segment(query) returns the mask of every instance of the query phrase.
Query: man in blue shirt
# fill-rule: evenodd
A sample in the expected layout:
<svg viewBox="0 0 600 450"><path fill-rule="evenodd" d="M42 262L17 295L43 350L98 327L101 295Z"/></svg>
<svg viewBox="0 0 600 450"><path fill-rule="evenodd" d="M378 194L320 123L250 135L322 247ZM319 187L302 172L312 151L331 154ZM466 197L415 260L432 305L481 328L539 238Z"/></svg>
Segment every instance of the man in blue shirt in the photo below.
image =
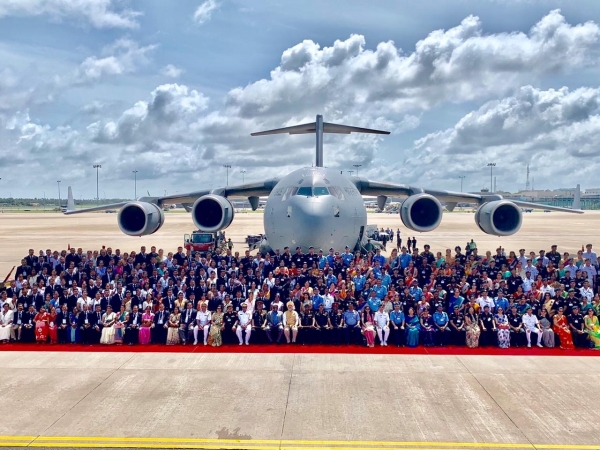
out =
<svg viewBox="0 0 600 450"><path fill-rule="evenodd" d="M508 311L509 309L509 303L508 299L504 296L504 292L500 290L499 290L496 298L494 301L494 312L497 313L499 307L502 307L504 312Z"/></svg>
<svg viewBox="0 0 600 450"><path fill-rule="evenodd" d="M323 270L325 267L328 261L327 257L323 255L323 251L321 248L318 253L318 263L319 269Z"/></svg>
<svg viewBox="0 0 600 450"><path fill-rule="evenodd" d="M382 280L377 280L377 282L376 286L373 286L372 291L376 293L377 298L381 300L384 300L387 295L388 291L386 287L382 285ZM375 311L377 311L376 308Z"/></svg>
<svg viewBox="0 0 600 450"><path fill-rule="evenodd" d="M420 301L423 297L423 293L422 289L418 286L418 281L414 280L409 290L410 293L416 302Z"/></svg>
<svg viewBox="0 0 600 450"><path fill-rule="evenodd" d="M366 281L366 280L365 276L361 274L358 274L354 276L352 280L354 284L357 297L358 295L359 297L364 288Z"/></svg>
<svg viewBox="0 0 600 450"><path fill-rule="evenodd" d="M411 255L407 253L407 249L406 247L402 247L401 253L402 254L398 255L397 259L399 262L400 267L403 269L407 268L410 262L412 262L412 257Z"/></svg>
<svg viewBox="0 0 600 450"><path fill-rule="evenodd" d="M393 340L397 347L404 345L404 335L405 337L404 327L405 317L403 312L400 308L401 304L397 301L394 305L394 310L390 314L390 328Z"/></svg>
<svg viewBox="0 0 600 450"><path fill-rule="evenodd" d="M433 318L436 329L437 344L441 346L447 345L449 341L451 335L451 331L448 326L449 322L449 318L446 312L443 311L443 306L438 303L437 310L433 315Z"/></svg>
<svg viewBox="0 0 600 450"><path fill-rule="evenodd" d="M351 263L354 259L354 255L350 252L350 250L348 246L345 247L345 251L342 255L342 259L345 267L349 267Z"/></svg>
<svg viewBox="0 0 600 450"><path fill-rule="evenodd" d="M373 256L373 263L377 262L378 261L379 262L381 267L383 267L385 264L386 260L384 256L382 255L381 254L381 250L379 249L376 250L376 254L377 255Z"/></svg>
<svg viewBox="0 0 600 450"><path fill-rule="evenodd" d="M353 303L349 303L347 311L343 314L345 339L347 345L358 342L358 339L360 335L360 317L359 312L355 311Z"/></svg>
<svg viewBox="0 0 600 450"><path fill-rule="evenodd" d="M372 311L377 311L382 301L380 298L379 299L375 290L371 290L367 303L371 310Z"/></svg>

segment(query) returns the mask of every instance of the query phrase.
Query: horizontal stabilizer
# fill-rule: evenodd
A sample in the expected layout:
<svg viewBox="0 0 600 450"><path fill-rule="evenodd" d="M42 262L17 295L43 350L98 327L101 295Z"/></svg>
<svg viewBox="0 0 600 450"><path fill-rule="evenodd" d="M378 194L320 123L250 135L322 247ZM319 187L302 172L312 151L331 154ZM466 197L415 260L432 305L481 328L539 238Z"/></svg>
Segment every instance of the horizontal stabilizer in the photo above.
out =
<svg viewBox="0 0 600 450"><path fill-rule="evenodd" d="M264 131L251 133L251 136L260 136L278 134L307 134L316 133L316 122ZM353 132L390 135L390 132L386 131L365 128L343 125L323 122L323 133L344 134L349 134Z"/></svg>

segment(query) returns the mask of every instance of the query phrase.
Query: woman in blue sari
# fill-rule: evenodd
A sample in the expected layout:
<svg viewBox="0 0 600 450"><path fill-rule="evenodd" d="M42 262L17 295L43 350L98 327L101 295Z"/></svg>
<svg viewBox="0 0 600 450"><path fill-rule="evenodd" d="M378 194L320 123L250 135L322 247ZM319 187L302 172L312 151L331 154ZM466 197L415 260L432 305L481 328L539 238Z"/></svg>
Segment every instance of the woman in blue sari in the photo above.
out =
<svg viewBox="0 0 600 450"><path fill-rule="evenodd" d="M408 313L405 323L406 345L409 347L417 347L419 342L420 324L419 318L415 314L414 308L410 307Z"/></svg>
<svg viewBox="0 0 600 450"><path fill-rule="evenodd" d="M80 329L78 319L77 307L73 307L73 311L70 315L70 327L66 331L66 338L68 343L80 343Z"/></svg>

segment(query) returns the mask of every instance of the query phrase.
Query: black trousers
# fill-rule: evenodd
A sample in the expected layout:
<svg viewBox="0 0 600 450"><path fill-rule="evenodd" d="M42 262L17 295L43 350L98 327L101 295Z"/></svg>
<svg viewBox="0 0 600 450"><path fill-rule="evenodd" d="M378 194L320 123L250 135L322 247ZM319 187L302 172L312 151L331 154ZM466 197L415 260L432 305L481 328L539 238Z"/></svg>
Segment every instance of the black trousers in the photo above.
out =
<svg viewBox="0 0 600 450"><path fill-rule="evenodd" d="M451 340L452 344L458 346L462 346L466 345L466 333L464 329L458 330L454 329L456 328L451 328Z"/></svg>
<svg viewBox="0 0 600 450"><path fill-rule="evenodd" d="M252 332L251 339L251 343L262 344L266 342L265 330L264 330L260 327L252 327Z"/></svg>
<svg viewBox="0 0 600 450"><path fill-rule="evenodd" d="M164 326L165 325L158 325L158 324L152 329L151 333L152 337L152 342L156 344L166 344L167 335L168 331Z"/></svg>
<svg viewBox="0 0 600 450"><path fill-rule="evenodd" d="M34 342L35 340L35 330L34 326L29 327L28 325L23 325L21 331L21 341L24 342Z"/></svg>
<svg viewBox="0 0 600 450"><path fill-rule="evenodd" d="M524 331L520 332L516 332L512 330L510 330L510 345L513 347L517 347L526 345L526 335Z"/></svg>
<svg viewBox="0 0 600 450"><path fill-rule="evenodd" d="M314 334L314 342L320 344L327 345L331 343L331 330L328 328L316 328Z"/></svg>
<svg viewBox="0 0 600 450"><path fill-rule="evenodd" d="M360 342L362 343L361 329L357 326L348 326L344 328L344 332L345 340L347 345L354 344L358 343L360 338ZM335 333L340 328L334 328L334 345L336 336Z"/></svg>
<svg viewBox="0 0 600 450"><path fill-rule="evenodd" d="M484 347L489 346L497 346L497 331L493 331L493 329L489 328L485 330L487 331L481 331L480 338L480 346Z"/></svg>
<svg viewBox="0 0 600 450"><path fill-rule="evenodd" d="M304 328L299 328L298 335L298 342L303 345L311 344L314 343L315 335L315 329L311 327L308 327Z"/></svg>
<svg viewBox="0 0 600 450"><path fill-rule="evenodd" d="M67 343L67 332L71 330L69 326L67 326L63 329L62 325L58 327L57 333L58 341L59 343L64 344L62 343Z"/></svg>
<svg viewBox="0 0 600 450"><path fill-rule="evenodd" d="M580 334L576 331L572 331L573 342L576 348L589 348L589 342L587 333Z"/></svg>
<svg viewBox="0 0 600 450"><path fill-rule="evenodd" d="M390 336L392 340L393 343L398 347L405 345L405 331L398 327L394 327L393 324L390 328Z"/></svg>
<svg viewBox="0 0 600 450"><path fill-rule="evenodd" d="M283 328L282 328L277 325L278 326L269 326L265 329L265 333L267 338L270 343L278 343L281 341L283 334Z"/></svg>
<svg viewBox="0 0 600 450"><path fill-rule="evenodd" d="M139 342L139 327L135 328L134 328L130 326L126 328L123 340L125 344L138 344Z"/></svg>
<svg viewBox="0 0 600 450"><path fill-rule="evenodd" d="M436 344L442 346L448 345L451 340L452 334L452 333L449 327L446 327L443 332L439 327L436 331Z"/></svg>

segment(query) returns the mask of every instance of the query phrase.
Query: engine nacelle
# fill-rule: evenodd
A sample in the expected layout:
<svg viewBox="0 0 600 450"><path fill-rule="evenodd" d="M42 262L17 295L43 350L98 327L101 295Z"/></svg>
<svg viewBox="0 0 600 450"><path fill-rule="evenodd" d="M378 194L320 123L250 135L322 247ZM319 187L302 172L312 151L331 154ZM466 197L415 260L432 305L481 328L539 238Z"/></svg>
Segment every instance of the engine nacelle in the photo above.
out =
<svg viewBox="0 0 600 450"><path fill-rule="evenodd" d="M499 236L508 236L514 234L520 229L522 222L522 211L517 205L507 200L498 200L485 203L478 208L475 214L475 222L482 231L488 234Z"/></svg>
<svg viewBox="0 0 600 450"><path fill-rule="evenodd" d="M404 225L411 230L421 232L428 232L433 230L438 227L442 219L443 211L442 205L437 198L429 194L422 193L409 196L402 204L400 208L400 217Z"/></svg>
<svg viewBox="0 0 600 450"><path fill-rule="evenodd" d="M118 224L122 232L131 236L143 236L152 234L160 229L164 222L164 214L161 208L156 204L138 201L134 201L126 204L119 210L118 217Z"/></svg>
<svg viewBox="0 0 600 450"><path fill-rule="evenodd" d="M191 213L194 224L202 231L213 232L219 231L227 228L232 223L234 216L234 209L229 200L221 196L212 194L208 194L201 197L196 200L192 207Z"/></svg>

